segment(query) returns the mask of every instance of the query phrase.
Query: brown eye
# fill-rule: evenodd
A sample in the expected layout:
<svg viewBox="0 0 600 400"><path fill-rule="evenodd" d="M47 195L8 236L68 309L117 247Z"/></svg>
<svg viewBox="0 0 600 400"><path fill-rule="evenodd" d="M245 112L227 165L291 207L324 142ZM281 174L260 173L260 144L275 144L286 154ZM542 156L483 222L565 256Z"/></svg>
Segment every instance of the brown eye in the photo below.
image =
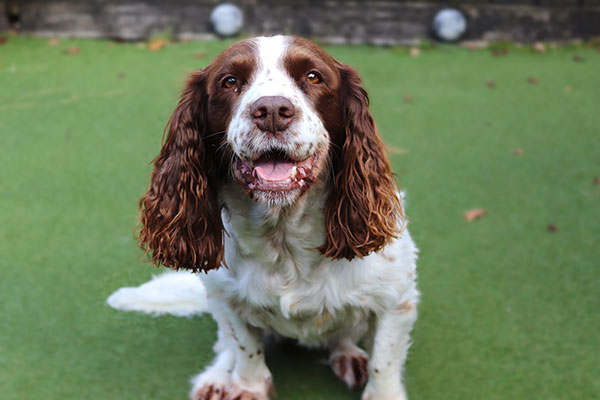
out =
<svg viewBox="0 0 600 400"><path fill-rule="evenodd" d="M314 84L318 84L322 82L322 80L320 76L315 72L313 71L314 72L309 72L307 75L307 79L310 83Z"/></svg>
<svg viewBox="0 0 600 400"><path fill-rule="evenodd" d="M237 80L235 77L231 76L226 78L225 78L222 84L223 87L228 89L233 87L237 84Z"/></svg>

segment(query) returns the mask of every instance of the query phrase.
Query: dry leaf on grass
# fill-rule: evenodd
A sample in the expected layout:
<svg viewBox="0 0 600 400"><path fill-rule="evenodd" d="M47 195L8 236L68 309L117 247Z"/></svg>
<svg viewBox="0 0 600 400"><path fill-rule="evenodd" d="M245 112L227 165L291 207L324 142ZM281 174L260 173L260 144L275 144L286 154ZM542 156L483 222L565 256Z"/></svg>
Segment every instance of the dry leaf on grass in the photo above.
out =
<svg viewBox="0 0 600 400"><path fill-rule="evenodd" d="M0 45L4 45L7 41L9 39L5 36L1 37L0 38Z"/></svg>
<svg viewBox="0 0 600 400"><path fill-rule="evenodd" d="M495 57L499 56L503 56L508 54L508 49L504 48L504 49L497 50L493 50L491 54Z"/></svg>
<svg viewBox="0 0 600 400"><path fill-rule="evenodd" d="M60 44L60 40L55 38L52 38L48 40L47 44L50 46L55 46L59 44Z"/></svg>
<svg viewBox="0 0 600 400"><path fill-rule="evenodd" d="M530 77L526 80L531 84L538 84L539 82L538 78L534 77Z"/></svg>
<svg viewBox="0 0 600 400"><path fill-rule="evenodd" d="M522 155L524 151L523 148L519 147L511 149L511 153L518 155Z"/></svg>
<svg viewBox="0 0 600 400"><path fill-rule="evenodd" d="M414 100L414 98L412 96L408 95L403 95L403 98L404 102L409 103L413 102Z"/></svg>
<svg viewBox="0 0 600 400"><path fill-rule="evenodd" d="M600 178L598 177L594 177L593 182L596 185L600 185Z"/></svg>
<svg viewBox="0 0 600 400"><path fill-rule="evenodd" d="M495 86L495 82L490 80L490 81L487 82L486 85L489 89L494 89L496 85Z"/></svg>
<svg viewBox="0 0 600 400"><path fill-rule="evenodd" d="M148 46L149 50L153 51L157 51L161 49L167 45L168 43L168 41L164 39L156 39L158 40L153 40L149 42Z"/></svg>
<svg viewBox="0 0 600 400"><path fill-rule="evenodd" d="M584 58L578 55L574 55L576 56L573 56L573 61L578 62L584 62L585 60Z"/></svg>
<svg viewBox="0 0 600 400"><path fill-rule="evenodd" d="M421 52L419 48L413 47L412 47L409 52L411 57L415 58L420 56Z"/></svg>
<svg viewBox="0 0 600 400"><path fill-rule="evenodd" d="M548 230L552 232L556 232L558 230L557 226L553 224L549 224L548 226Z"/></svg>
<svg viewBox="0 0 600 400"><path fill-rule="evenodd" d="M567 93L571 93L573 89L571 85L566 85L565 88L565 92Z"/></svg>
<svg viewBox="0 0 600 400"><path fill-rule="evenodd" d="M80 52L80 48L76 46L73 46L63 51L64 54L68 54L72 55L77 54Z"/></svg>
<svg viewBox="0 0 600 400"><path fill-rule="evenodd" d="M202 51L194 53L193 57L197 59L205 58L207 55L207 53Z"/></svg>
<svg viewBox="0 0 600 400"><path fill-rule="evenodd" d="M407 149L405 149L393 146L387 145L386 144L386 149L389 154L393 154L400 155L408 153L410 151Z"/></svg>
<svg viewBox="0 0 600 400"><path fill-rule="evenodd" d="M463 215L466 221L470 222L477 219L483 218L487 213L486 209L480 208L476 208L478 209L473 209L466 211Z"/></svg>

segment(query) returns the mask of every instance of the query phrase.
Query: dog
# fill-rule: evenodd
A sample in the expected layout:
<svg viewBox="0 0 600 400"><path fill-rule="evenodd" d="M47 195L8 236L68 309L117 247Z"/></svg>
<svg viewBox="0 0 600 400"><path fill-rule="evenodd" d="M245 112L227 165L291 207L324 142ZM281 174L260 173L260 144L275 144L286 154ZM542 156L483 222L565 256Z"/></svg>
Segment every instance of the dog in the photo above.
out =
<svg viewBox="0 0 600 400"><path fill-rule="evenodd" d="M150 188L140 201L141 226L139 242L155 264L198 272L206 290L209 309L219 328L214 362L192 380L191 400L227 399L244 400L267 400L272 389L272 376L264 361L263 335L272 333L307 345L328 347L332 371L352 389L363 388L362 400L406 400L406 395L401 376L410 342L409 334L417 316L416 262L418 251L406 228L401 197L357 72L352 68L335 60L317 45L300 37L275 36L241 40L223 51L206 68L192 73L166 128L164 142L154 164Z"/></svg>

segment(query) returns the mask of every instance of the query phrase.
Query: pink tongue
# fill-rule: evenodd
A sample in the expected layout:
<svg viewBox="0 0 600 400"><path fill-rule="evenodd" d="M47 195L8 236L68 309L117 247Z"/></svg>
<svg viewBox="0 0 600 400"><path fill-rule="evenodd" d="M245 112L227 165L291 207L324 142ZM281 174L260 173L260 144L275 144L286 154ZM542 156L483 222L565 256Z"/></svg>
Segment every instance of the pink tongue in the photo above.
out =
<svg viewBox="0 0 600 400"><path fill-rule="evenodd" d="M295 163L290 162L278 161L264 161L255 165L255 170L258 175L262 180L271 182L280 181L284 180L290 177L291 170Z"/></svg>

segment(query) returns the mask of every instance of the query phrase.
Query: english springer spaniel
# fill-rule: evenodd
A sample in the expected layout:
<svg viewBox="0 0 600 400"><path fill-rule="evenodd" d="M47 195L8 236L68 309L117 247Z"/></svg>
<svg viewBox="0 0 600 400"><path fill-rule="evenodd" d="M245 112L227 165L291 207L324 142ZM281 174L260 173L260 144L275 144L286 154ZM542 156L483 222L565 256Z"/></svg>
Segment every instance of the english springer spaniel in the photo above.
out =
<svg viewBox="0 0 600 400"><path fill-rule="evenodd" d="M197 272L206 289L209 308L219 327L214 362L193 379L192 400L212 400L216 399L257 400L267 399L272 389L272 376L264 361L263 334L272 333L312 346L324 346L331 350L329 362L335 374L353 390L365 386L362 400L406 400L402 377L419 295L415 282L417 249L404 225L405 219L399 194L384 147L368 107L368 98L354 69L339 62L310 41L297 37L275 36L243 40L229 47L204 69L192 73L166 129L166 138L154 165L150 188L140 201L141 227L139 241L155 264Z"/></svg>

